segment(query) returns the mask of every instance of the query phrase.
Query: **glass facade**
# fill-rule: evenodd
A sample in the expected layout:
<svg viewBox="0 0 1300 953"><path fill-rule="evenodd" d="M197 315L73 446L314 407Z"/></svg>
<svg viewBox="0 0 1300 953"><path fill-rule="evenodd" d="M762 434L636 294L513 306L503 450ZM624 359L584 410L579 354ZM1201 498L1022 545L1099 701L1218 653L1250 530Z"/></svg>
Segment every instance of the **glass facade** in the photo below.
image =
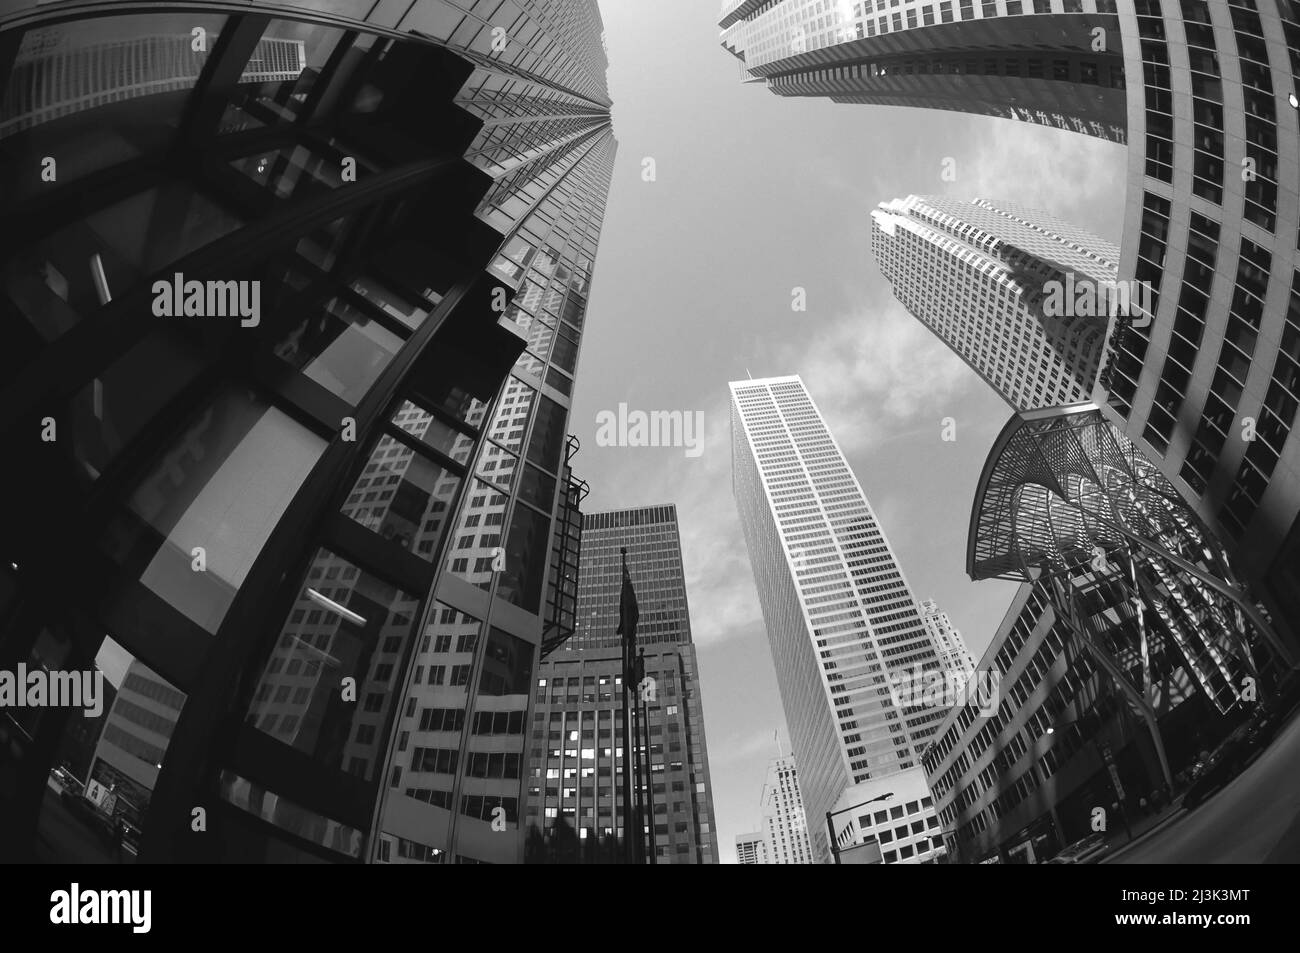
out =
<svg viewBox="0 0 1300 953"><path fill-rule="evenodd" d="M806 0L743 0L725 5L719 22L722 46L741 61L744 79L764 81L771 91L780 96L822 96L841 103L896 105L961 111L1037 123L1119 142L1125 142L1125 65L1118 46L1117 0Z"/></svg>
<svg viewBox="0 0 1300 953"><path fill-rule="evenodd" d="M644 650L646 676L654 680L655 690L645 698L643 729L650 741L639 746L650 773L646 797L653 823L656 863L713 864L719 861L698 664L692 638L676 507L666 505L584 514L577 595L577 632L542 663L535 686L535 707L529 740L526 858L531 862L623 862L624 830L623 747L624 695L619 611L624 547L639 606L637 645Z"/></svg>
<svg viewBox="0 0 1300 953"><path fill-rule="evenodd" d="M1300 5L1292 0L1132 0L1120 12L1127 72L1144 80L1130 89L1129 205L1126 211L1121 273L1151 282L1156 291L1148 327L1113 321L1103 370L1093 396L1106 413L1162 471L1209 529L1226 542L1238 568L1294 643L1300 644L1300 606L1294 597L1295 551L1287 544L1300 524L1300 443L1294 432L1300 385L1300 189L1284 171L1300 165L1300 114L1292 103L1300 70Z"/></svg>
<svg viewBox="0 0 1300 953"><path fill-rule="evenodd" d="M0 196L0 215L40 225L0 237L2 431L29 463L2 488L29 501L4 534L0 588L0 666L103 674L111 697L96 720L66 708L0 716L0 839L6 856L55 860L359 862L508 862L522 860L523 731L542 644L572 632L581 484L573 478L567 428L570 394L614 153L599 14L594 0L420 0L402 7L307 1L285 5L215 3L171 13L124 3L58 22L33 4L0 16L0 172L17 184ZM187 837L193 805L204 805L210 837Z"/></svg>

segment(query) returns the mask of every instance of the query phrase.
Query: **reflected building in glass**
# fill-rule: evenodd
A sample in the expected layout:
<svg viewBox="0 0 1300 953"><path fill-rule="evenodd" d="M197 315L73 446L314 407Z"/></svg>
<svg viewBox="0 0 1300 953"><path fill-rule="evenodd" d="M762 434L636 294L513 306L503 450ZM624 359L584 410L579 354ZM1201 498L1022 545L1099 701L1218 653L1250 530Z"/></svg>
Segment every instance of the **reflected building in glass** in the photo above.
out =
<svg viewBox="0 0 1300 953"><path fill-rule="evenodd" d="M825 97L835 102L943 109L1033 122L1119 142L1126 141L1125 64L1120 48L1116 0L724 0L719 20L722 46L741 61L744 81L765 83L768 89L780 96Z"/></svg>
<svg viewBox="0 0 1300 953"><path fill-rule="evenodd" d="M618 636L623 547L638 603L637 645L644 652L646 676L655 681L644 705L648 716L650 781L656 863L713 864L719 861L697 655L693 643L676 507L672 504L584 514L578 592L578 628L566 644L546 657L537 674L528 761L527 854L529 862L623 863L623 699L622 638Z"/></svg>
<svg viewBox="0 0 1300 953"><path fill-rule="evenodd" d="M614 153L601 23L595 0L435 0L375 5L364 20L327 1L284 7L211 2L174 10L127 2L71 14L64 3L8 3L0 17L0 171L7 183L0 214L30 226L0 235L0 305L6 337L0 352L1 434L26 465L4 475L6 498L26 500L0 539L0 669L102 670L112 696L97 719L59 708L0 713L0 845L15 859L113 860L112 821L128 824L122 859L147 861L520 862L524 732L539 655L574 632L583 486L569 469L578 446L567 434L570 398ZM201 806L207 831L190 823Z"/></svg>

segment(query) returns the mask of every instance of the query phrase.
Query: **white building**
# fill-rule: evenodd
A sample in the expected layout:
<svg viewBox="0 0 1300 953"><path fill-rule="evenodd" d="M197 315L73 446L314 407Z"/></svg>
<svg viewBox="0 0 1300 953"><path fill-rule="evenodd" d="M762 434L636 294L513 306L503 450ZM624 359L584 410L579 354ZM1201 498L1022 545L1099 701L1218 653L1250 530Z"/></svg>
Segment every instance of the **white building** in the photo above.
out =
<svg viewBox="0 0 1300 953"><path fill-rule="evenodd" d="M793 756L785 756L773 760L769 765L762 796L762 802L766 864L809 864L814 862L808 834L808 826Z"/></svg>
<svg viewBox="0 0 1300 953"><path fill-rule="evenodd" d="M735 841L738 863L742 865L761 865L767 863L764 836L762 832L751 832L735 836Z"/></svg>
<svg viewBox="0 0 1300 953"><path fill-rule="evenodd" d="M890 776L861 783L845 791L837 801L831 816L842 861L847 863L858 854L852 848L873 840L880 850L880 862L886 864L907 864L932 863L946 855L939 820L923 768L918 766Z"/></svg>
<svg viewBox="0 0 1300 953"><path fill-rule="evenodd" d="M913 768L945 711L901 711L891 699L890 680L919 670L940 671L944 666L901 569L863 491L799 376L732 382L733 486L770 643L800 780L815 863L832 860L824 817L848 787Z"/></svg>
<svg viewBox="0 0 1300 953"><path fill-rule="evenodd" d="M1130 313L1123 294L1133 289L1118 283L1118 246L1044 212L1020 208L1010 203L914 196L881 204L872 214L872 247L878 264L900 303L959 356L1015 410L1037 409L1088 400L1099 371L1111 305Z"/></svg>
<svg viewBox="0 0 1300 953"><path fill-rule="evenodd" d="M967 648L959 631L951 621L947 613L941 611L934 600L925 600L920 603L921 617L935 644L945 668L950 672L960 676L970 676L974 671L976 663L974 658Z"/></svg>
<svg viewBox="0 0 1300 953"><path fill-rule="evenodd" d="M1098 48L1094 31L1117 38L1119 31L1115 0L845 0L725 0L718 20L723 48L739 60L745 82L763 82L774 95L827 98L835 102L952 110L1036 123L1120 142L1126 141L1125 63L1117 42Z"/></svg>

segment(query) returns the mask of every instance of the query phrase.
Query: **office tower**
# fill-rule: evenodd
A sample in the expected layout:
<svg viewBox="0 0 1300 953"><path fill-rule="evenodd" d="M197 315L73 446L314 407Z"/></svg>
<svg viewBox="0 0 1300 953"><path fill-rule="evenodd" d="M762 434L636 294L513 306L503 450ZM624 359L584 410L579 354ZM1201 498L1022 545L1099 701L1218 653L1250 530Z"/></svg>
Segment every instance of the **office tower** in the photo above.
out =
<svg viewBox="0 0 1300 953"><path fill-rule="evenodd" d="M524 742L540 655L573 631L581 483L573 475L567 416L614 151L599 13L594 0L485 3L318 4L69 9L19 0L0 14L0 215L28 226L0 236L0 435L26 466L3 476L5 499L20 499L0 541L0 665L84 671L112 644L112 671L130 674L96 736L149 804L139 822L141 861L511 862L523 859ZM81 715L42 709L31 723L0 725L0 848L7 856L76 859L95 844L60 841L61 807L45 795L47 773ZM207 836L190 836L193 806L206 807Z"/></svg>
<svg viewBox="0 0 1300 953"><path fill-rule="evenodd" d="M670 504L584 514L578 580L578 632L540 664L536 689L536 707L529 745L527 823L531 860L621 861L617 844L623 839L623 732L622 639L618 633L623 549L640 608L636 645L644 652L646 677L654 680L645 700L649 723L649 761L657 863L718 863L717 842L697 658L692 637L676 508Z"/></svg>
<svg viewBox="0 0 1300 953"><path fill-rule="evenodd" d="M1121 26L1129 87L1130 148L1121 274L1151 282L1157 291L1148 327L1116 321L1096 401L1184 496L1202 522L1226 542L1243 575L1293 641L1300 635L1300 444L1295 425L1300 386L1300 193L1295 170L1300 163L1300 88L1300 6L1292 0L1166 1L1134 0L1122 5Z"/></svg>
<svg viewBox="0 0 1300 953"><path fill-rule="evenodd" d="M941 714L918 708L897 710L891 699L890 680L942 668L941 659L923 623L912 592L863 491L799 376L731 382L733 487L771 647L817 862L832 859L823 817L847 787L914 767Z"/></svg>
<svg viewBox="0 0 1300 953"><path fill-rule="evenodd" d="M896 298L1017 410L1088 400L1101 362L1109 308L1127 308L1117 284L1119 250L1112 244L1046 213L1002 202L911 196L882 204L872 212L872 247L879 267L892 286ZM1074 289L1091 288L1091 305Z"/></svg>
<svg viewBox="0 0 1300 953"><path fill-rule="evenodd" d="M759 865L767 863L766 859L764 835L760 832L754 832L736 835L735 841L738 863L742 865Z"/></svg>
<svg viewBox="0 0 1300 953"><path fill-rule="evenodd" d="M1121 695L1091 654L1077 643L1059 615L1044 582L1022 583L979 664L980 671L1001 671L1004 701L995 732L975 708L955 708L939 727L935 743L922 759L937 806L948 850L955 863L977 863L989 860L1039 862L1092 832L1093 809L1117 799L1103 751L1108 749L1123 790L1142 797L1161 787L1161 774ZM1182 771L1229 722L1196 690L1170 640L1156 638L1148 648L1146 663L1156 672L1162 733L1173 770ZM1122 614L1123 590L1095 578L1086 584L1097 620L1115 630L1115 642L1128 641L1120 656L1122 661L1139 667L1143 662L1136 650L1135 620Z"/></svg>
<svg viewBox="0 0 1300 953"><path fill-rule="evenodd" d="M747 80L764 82L778 96L824 96L835 102L905 106L961 111L1044 124L1120 142L1125 141L1125 63L1120 53L1115 0L889 0L724 0L719 22L722 46L740 60Z"/></svg>
<svg viewBox="0 0 1300 953"><path fill-rule="evenodd" d="M766 864L812 864L813 858L803 800L800 790L794 757L786 756L772 760L769 764L762 794L763 830Z"/></svg>
<svg viewBox="0 0 1300 953"><path fill-rule="evenodd" d="M967 648L961 635L946 613L941 611L934 600L923 600L919 605L922 621L933 640L943 665L948 672L969 676L975 669L975 660Z"/></svg>
<svg viewBox="0 0 1300 953"><path fill-rule="evenodd" d="M1161 474L1092 403L1015 414L995 441L977 487L967 550L967 573L975 580L998 577L1025 583L983 662L1000 673L1002 704L978 717L972 708L950 714L923 760L955 850L969 861L993 850L1038 852L1034 840L1055 836L1059 846L1087 833L1094 807L1136 797L1121 792L1173 791L1177 774L1199 751L1275 691L1280 675L1294 668L1294 656L1250 596L1237 582L1222 545L1205 531ZM1079 748L1093 739L1099 746L1081 756Z"/></svg>

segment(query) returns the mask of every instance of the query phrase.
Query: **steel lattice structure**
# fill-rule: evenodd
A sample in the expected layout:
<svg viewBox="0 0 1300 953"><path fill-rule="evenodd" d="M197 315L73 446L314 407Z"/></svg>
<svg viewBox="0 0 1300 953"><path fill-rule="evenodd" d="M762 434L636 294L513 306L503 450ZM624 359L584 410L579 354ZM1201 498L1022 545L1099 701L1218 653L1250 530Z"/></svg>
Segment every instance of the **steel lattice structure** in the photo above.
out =
<svg viewBox="0 0 1300 953"><path fill-rule="evenodd" d="M1218 709L1226 711L1251 692L1245 677L1259 674L1250 645L1260 635L1287 666L1293 663L1289 650L1234 575L1221 545L1206 532L1169 482L1091 402L1016 414L1006 425L989 453L976 494L968 537L967 571L972 579L999 578L1028 581L1046 574L1059 609L1072 629L1122 684L1137 710L1148 708L1149 678L1137 689L1124 676L1126 667L1105 664L1116 656L1100 647L1105 634L1078 606L1078 587L1093 583L1104 573L1125 582L1138 637L1137 653L1148 658L1148 628L1177 645L1194 680Z"/></svg>

